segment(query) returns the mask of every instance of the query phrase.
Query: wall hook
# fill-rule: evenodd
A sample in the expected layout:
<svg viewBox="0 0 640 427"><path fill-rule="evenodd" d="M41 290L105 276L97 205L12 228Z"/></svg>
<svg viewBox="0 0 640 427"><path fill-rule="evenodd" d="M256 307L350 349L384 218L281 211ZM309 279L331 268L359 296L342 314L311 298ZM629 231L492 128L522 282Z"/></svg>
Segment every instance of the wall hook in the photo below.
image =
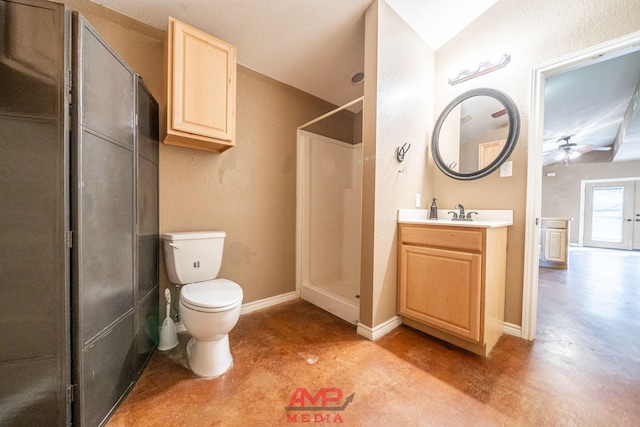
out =
<svg viewBox="0 0 640 427"><path fill-rule="evenodd" d="M397 159L399 162L403 162L405 154L410 150L411 144L406 143L401 146L403 147L397 147L396 154Z"/></svg>

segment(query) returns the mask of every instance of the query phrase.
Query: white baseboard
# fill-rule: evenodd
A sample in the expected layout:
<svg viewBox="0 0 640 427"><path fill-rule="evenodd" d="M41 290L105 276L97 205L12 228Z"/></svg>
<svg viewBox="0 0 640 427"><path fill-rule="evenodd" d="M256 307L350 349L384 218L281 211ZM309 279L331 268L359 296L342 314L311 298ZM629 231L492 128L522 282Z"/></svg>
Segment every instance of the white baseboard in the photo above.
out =
<svg viewBox="0 0 640 427"><path fill-rule="evenodd" d="M394 316L381 324L373 328L371 328L360 323L358 324L357 329L357 333L362 336L370 340L374 341L380 338L399 326L402 325L402 318L399 316Z"/></svg>
<svg viewBox="0 0 640 427"><path fill-rule="evenodd" d="M503 327L503 331L505 334L512 335L517 337L522 338L522 327L511 323L505 322Z"/></svg>
<svg viewBox="0 0 640 427"><path fill-rule="evenodd" d="M296 290L288 293L275 296L255 301L249 303L243 304L240 313L241 315L246 314L262 309L276 305L293 300L299 297L298 296Z"/></svg>

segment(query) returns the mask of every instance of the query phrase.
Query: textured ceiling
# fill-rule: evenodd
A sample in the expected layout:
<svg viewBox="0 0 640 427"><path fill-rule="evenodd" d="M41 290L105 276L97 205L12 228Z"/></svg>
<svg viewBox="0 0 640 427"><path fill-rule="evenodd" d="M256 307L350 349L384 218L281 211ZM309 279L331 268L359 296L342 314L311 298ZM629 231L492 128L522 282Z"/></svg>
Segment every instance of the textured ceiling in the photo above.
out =
<svg viewBox="0 0 640 427"><path fill-rule="evenodd" d="M631 101L640 77L640 51L637 47L634 52L607 58L601 58L588 65L547 78L545 84L544 153L551 153L557 149L559 138L570 136L570 142L575 143L587 152L592 147L611 146L616 138L626 111ZM612 149L607 157L599 153L592 153L594 158L598 154L598 158L611 161ZM553 163L553 153L545 156L545 164ZM640 135L636 130L635 135L627 134L628 139L637 139ZM584 155L582 161L587 161L588 157Z"/></svg>

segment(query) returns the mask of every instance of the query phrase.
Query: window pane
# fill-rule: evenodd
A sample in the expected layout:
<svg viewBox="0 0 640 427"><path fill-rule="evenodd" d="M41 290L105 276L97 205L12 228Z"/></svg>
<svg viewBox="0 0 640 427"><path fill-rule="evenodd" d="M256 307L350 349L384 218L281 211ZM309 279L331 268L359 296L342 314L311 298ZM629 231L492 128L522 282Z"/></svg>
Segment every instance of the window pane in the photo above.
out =
<svg viewBox="0 0 640 427"><path fill-rule="evenodd" d="M624 187L599 187L593 189L592 222L591 238L593 241L614 242L622 242L623 209Z"/></svg>

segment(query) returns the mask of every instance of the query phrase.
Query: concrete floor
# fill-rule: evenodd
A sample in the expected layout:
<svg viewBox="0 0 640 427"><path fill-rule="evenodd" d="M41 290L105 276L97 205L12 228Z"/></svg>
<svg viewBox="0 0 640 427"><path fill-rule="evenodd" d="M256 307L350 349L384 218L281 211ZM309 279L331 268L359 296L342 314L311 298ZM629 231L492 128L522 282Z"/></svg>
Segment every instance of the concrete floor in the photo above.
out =
<svg viewBox="0 0 640 427"><path fill-rule="evenodd" d="M260 426L283 425L408 426L640 426L640 260L638 253L624 261L614 252L581 250L572 252L570 270L540 269L538 335L534 343L504 335L488 358L482 358L402 325L374 343L356 334L355 327L302 300L298 300L242 316L229 337L235 366L218 379L199 379L188 370L184 348L189 335L181 334L178 348L155 353L137 384L110 420L107 426Z"/></svg>

